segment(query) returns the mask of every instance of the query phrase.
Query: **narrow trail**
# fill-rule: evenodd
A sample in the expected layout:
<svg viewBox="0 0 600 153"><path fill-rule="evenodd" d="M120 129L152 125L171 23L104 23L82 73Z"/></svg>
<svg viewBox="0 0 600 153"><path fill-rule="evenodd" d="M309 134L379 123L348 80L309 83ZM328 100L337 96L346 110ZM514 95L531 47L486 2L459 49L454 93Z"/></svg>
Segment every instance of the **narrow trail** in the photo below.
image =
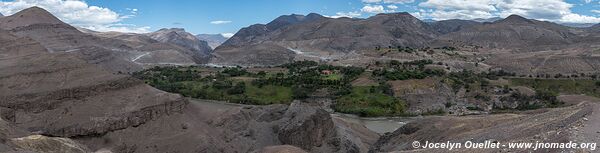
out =
<svg viewBox="0 0 600 153"><path fill-rule="evenodd" d="M584 119L583 126L580 133L581 139L580 141L587 143L600 143L600 102L596 101L592 102L593 112Z"/></svg>
<svg viewBox="0 0 600 153"><path fill-rule="evenodd" d="M150 52L149 52L139 55L131 60L133 62L135 62L139 59L150 54Z"/></svg>
<svg viewBox="0 0 600 153"><path fill-rule="evenodd" d="M592 107L592 112L584 117L581 121L572 127L570 129L571 136L570 140L576 143L600 143L600 99L598 98L582 95L570 95L563 98L563 99L574 104L578 103L581 104L585 103ZM580 151L587 152L591 150L577 150ZM599 150L595 150L596 152Z"/></svg>

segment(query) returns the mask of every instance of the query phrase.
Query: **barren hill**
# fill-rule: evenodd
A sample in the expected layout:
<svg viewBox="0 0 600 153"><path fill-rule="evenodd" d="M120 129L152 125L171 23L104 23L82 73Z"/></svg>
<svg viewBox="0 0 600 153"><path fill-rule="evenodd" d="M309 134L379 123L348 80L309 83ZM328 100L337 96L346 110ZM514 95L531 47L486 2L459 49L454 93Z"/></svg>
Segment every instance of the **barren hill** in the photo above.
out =
<svg viewBox="0 0 600 153"><path fill-rule="evenodd" d="M488 48L513 49L540 50L551 48L556 48L573 43L576 38L576 34L572 33L568 27L549 22L527 19L517 15L512 15L504 19L496 21L492 23L486 23L457 31L439 37L437 42L445 42L446 45L468 44Z"/></svg>
<svg viewBox="0 0 600 153"><path fill-rule="evenodd" d="M191 64L200 63L203 61L192 59L187 53L192 52L185 48L163 43L143 43L106 37L102 37L92 34L84 33L73 27L59 20L47 11L37 7L32 7L10 16L4 17L0 19L0 28L7 30L18 36L31 38L38 42L50 52L68 52L74 54L90 63L97 64L110 71L115 72L128 72L140 70L144 65L151 64Z"/></svg>
<svg viewBox="0 0 600 153"><path fill-rule="evenodd" d="M45 10L41 8L37 7L32 7L27 9L26 9L16 13L3 19L0 23L3 29L13 29L19 27L23 27L38 24L64 24L64 23Z"/></svg>
<svg viewBox="0 0 600 153"><path fill-rule="evenodd" d="M430 24L434 30L435 29L438 33L445 34L452 32L455 32L464 29L472 28L473 26L483 24L475 21L467 20L451 19L453 20L448 20L438 21L430 23Z"/></svg>

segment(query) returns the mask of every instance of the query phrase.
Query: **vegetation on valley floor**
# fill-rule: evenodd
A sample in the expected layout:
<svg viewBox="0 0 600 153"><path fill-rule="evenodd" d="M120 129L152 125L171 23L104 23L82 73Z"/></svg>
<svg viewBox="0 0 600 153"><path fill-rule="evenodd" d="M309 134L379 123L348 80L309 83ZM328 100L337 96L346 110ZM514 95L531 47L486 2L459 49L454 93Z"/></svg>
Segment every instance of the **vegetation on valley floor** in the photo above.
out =
<svg viewBox="0 0 600 153"><path fill-rule="evenodd" d="M275 104L286 104L296 100L305 99L317 94L316 91L326 91L326 96L334 100L332 107L336 112L355 114L362 116L390 116L407 115L405 110L409 107L405 101L394 94L388 81L413 79L436 78L456 92L463 90L469 96L481 101L491 101L494 94L499 94L493 89L504 88L508 95L499 100L516 101L520 104L516 109L521 110L535 109L543 107L556 107L562 104L556 97L558 93L582 93L599 96L600 82L595 82L591 80L545 80L511 79L512 86L527 86L537 90L535 95L527 95L516 92L510 92L507 86L502 87L490 84L490 80L496 80L502 77L513 76L515 74L502 71L495 71L483 73L476 73L469 71L450 72L442 69L430 69L425 66L435 64L430 60L419 60L406 62L392 61L382 64L370 72L365 72L365 68L346 66L338 66L326 65L311 61L300 61L279 66L277 69L284 69L288 71L255 71L251 72L245 68L237 67L219 68L209 73L201 72L205 68L196 66L184 67L156 67L135 73L134 76L157 88L168 92L179 93L187 97L227 101L234 103L262 105ZM362 86L358 85L354 86L350 83L364 73L371 74L371 78L379 83ZM444 110L440 109L434 112L425 112L424 115L443 114ZM483 110L476 106L469 106L468 110ZM449 103L446 107L454 105ZM500 110L505 108L495 108Z"/></svg>
<svg viewBox="0 0 600 153"><path fill-rule="evenodd" d="M544 79L522 78L513 78L509 80L511 80L511 84L517 86L525 86L530 87L538 91L550 92L554 93L577 94L585 94L591 96L600 97L600 81L592 79Z"/></svg>
<svg viewBox="0 0 600 153"><path fill-rule="evenodd" d="M381 86L388 89L384 90L379 86L352 86L351 82L364 72L364 68L325 65L310 61L300 61L294 63L286 64L279 67L289 70L285 73L279 72L275 73L262 71L253 73L239 67L226 68L208 75L201 76L198 67L157 67L135 73L134 76L159 89L170 92L179 93L188 97L227 101L235 103L264 105L269 104L282 104L289 103L295 99L307 99L319 89L326 89L331 97L336 100L333 108L340 112L358 114L364 116L389 116L403 113L405 104L402 100L392 96L389 86Z"/></svg>

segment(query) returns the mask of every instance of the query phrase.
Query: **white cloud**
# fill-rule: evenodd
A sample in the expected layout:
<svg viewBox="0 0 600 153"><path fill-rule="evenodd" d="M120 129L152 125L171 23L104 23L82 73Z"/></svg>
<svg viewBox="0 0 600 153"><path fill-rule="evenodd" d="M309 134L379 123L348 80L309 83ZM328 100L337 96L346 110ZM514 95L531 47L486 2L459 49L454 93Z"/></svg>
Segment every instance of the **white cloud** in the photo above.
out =
<svg viewBox="0 0 600 153"><path fill-rule="evenodd" d="M362 2L367 3L378 3L382 1L380 0L362 0Z"/></svg>
<svg viewBox="0 0 600 153"><path fill-rule="evenodd" d="M388 8L394 10L398 8L396 5L387 5L389 6L385 6Z"/></svg>
<svg viewBox="0 0 600 153"><path fill-rule="evenodd" d="M126 8L126 10L130 11L131 14L137 14L138 13L138 9L134 8Z"/></svg>
<svg viewBox="0 0 600 153"><path fill-rule="evenodd" d="M218 20L216 21L211 21L210 24L227 24L232 22L233 21L228 21Z"/></svg>
<svg viewBox="0 0 600 153"><path fill-rule="evenodd" d="M101 31L105 30L127 32L147 32L145 27L141 27L123 26L118 23L125 19L135 17L134 13L137 13L137 9L129 11L136 12L125 16L106 8L95 6L89 6L85 1L75 0L17 0L9 2L0 1L0 13L7 15L11 15L27 8L37 6L46 10L65 22L75 26L86 27L97 27L96 30Z"/></svg>
<svg viewBox="0 0 600 153"><path fill-rule="evenodd" d="M454 10L469 10L490 11L496 11L496 9L493 5L491 0L429 0L427 1L419 4L420 7L431 8L439 10L447 10L445 11Z"/></svg>
<svg viewBox="0 0 600 153"><path fill-rule="evenodd" d="M554 20L559 19L563 16L571 13L570 9L573 5L565 2L561 0L522 0L518 1L501 1L496 4L497 8L501 9L500 16L505 17L514 14L521 15L529 18L533 18L543 20Z"/></svg>
<svg viewBox="0 0 600 153"><path fill-rule="evenodd" d="M339 18L344 17L353 18L358 17L362 15L360 12L354 11L356 12L337 12L336 15L331 16L327 16L327 17L334 18Z"/></svg>
<svg viewBox="0 0 600 153"><path fill-rule="evenodd" d="M562 16L558 21L558 22L569 23L600 23L600 18L596 17L581 15L572 13Z"/></svg>
<svg viewBox="0 0 600 153"><path fill-rule="evenodd" d="M591 3L593 1L591 0L584 0L585 3Z"/></svg>
<svg viewBox="0 0 600 153"><path fill-rule="evenodd" d="M429 8L433 11L425 12L421 12L421 15L430 17L435 20L460 19L466 19L489 18L494 16L489 12L496 11L496 8L491 4L491 0L437 0L429 0L419 4L420 7Z"/></svg>
<svg viewBox="0 0 600 153"><path fill-rule="evenodd" d="M413 12L409 14L411 14L411 15L417 18L422 20L424 16L421 12Z"/></svg>
<svg viewBox="0 0 600 153"><path fill-rule="evenodd" d="M109 25L100 25L84 26L80 26L80 27L95 31L107 32L108 31L114 31L128 33L146 33L150 32L151 27L145 26L141 27L133 25L121 24L111 24Z"/></svg>
<svg viewBox="0 0 600 153"><path fill-rule="evenodd" d="M411 3L415 1L413 0L383 0L384 3L388 3L399 4Z"/></svg>
<svg viewBox="0 0 600 153"><path fill-rule="evenodd" d="M385 3L400 4L411 3L415 1L413 0L362 0L363 3L380 3L382 2Z"/></svg>
<svg viewBox="0 0 600 153"><path fill-rule="evenodd" d="M481 18L502 17L506 17L512 14L515 14L534 19L548 21L570 23L592 23L599 22L600 18L596 17L577 14L571 11L571 9L574 5L566 2L563 0L428 0L419 4L419 7L427 8L431 10L421 14L436 20L457 19L470 19Z"/></svg>
<svg viewBox="0 0 600 153"><path fill-rule="evenodd" d="M591 12L600 14L600 10L591 10Z"/></svg>
<svg viewBox="0 0 600 153"><path fill-rule="evenodd" d="M365 5L361 10L362 12L371 13L384 13L386 12L383 6L381 5Z"/></svg>
<svg viewBox="0 0 600 153"><path fill-rule="evenodd" d="M235 34L233 33L223 33L221 34L223 37L230 38Z"/></svg>
<svg viewBox="0 0 600 153"><path fill-rule="evenodd" d="M493 15L488 12L482 11L462 10L445 11L441 10L437 10L428 14L430 16L435 20L439 20L458 19L468 19L487 18L491 18L495 16Z"/></svg>
<svg viewBox="0 0 600 153"><path fill-rule="evenodd" d="M497 7L503 11L499 13L501 17L505 17L511 14L521 15L528 18L532 18L540 20L559 22L568 23L595 23L600 22L600 18L573 13L571 9L574 5L566 2L562 0L521 0L519 1L503 1L498 3Z"/></svg>

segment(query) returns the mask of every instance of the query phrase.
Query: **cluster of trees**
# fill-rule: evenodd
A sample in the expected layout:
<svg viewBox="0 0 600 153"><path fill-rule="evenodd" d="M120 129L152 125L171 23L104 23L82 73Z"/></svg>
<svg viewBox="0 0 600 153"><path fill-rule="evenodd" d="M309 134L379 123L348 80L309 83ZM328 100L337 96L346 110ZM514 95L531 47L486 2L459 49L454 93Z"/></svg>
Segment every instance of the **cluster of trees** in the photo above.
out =
<svg viewBox="0 0 600 153"><path fill-rule="evenodd" d="M537 90L535 95L534 96L530 96L523 94L519 92L514 92L508 97L504 97L500 99L503 101L516 101L518 105L516 108L518 110L529 110L538 109L544 107L558 107L564 104L565 103L557 99L558 94L555 92L548 91L542 90Z"/></svg>
<svg viewBox="0 0 600 153"><path fill-rule="evenodd" d="M406 106L405 102L393 96L388 93L392 89L388 86L381 86L359 87L352 89L351 93L341 96L337 99L335 104L333 108L338 112L354 114L361 116L368 117L385 116L406 115L404 111Z"/></svg>
<svg viewBox="0 0 600 153"><path fill-rule="evenodd" d="M325 65L312 61L299 61L279 66L288 69L288 74L280 74L270 77L262 77L252 81L253 85L260 87L267 85L275 85L291 87L293 92L293 97L296 99L305 99L317 89L324 88L328 88L334 90L337 95L348 94L352 87L349 83L365 71L363 68ZM341 79L324 79L322 72L323 70L334 71L340 75L341 75Z"/></svg>
<svg viewBox="0 0 600 153"><path fill-rule="evenodd" d="M240 67L228 67L221 71L221 73L226 74L232 77L234 77L246 75L248 74L247 70Z"/></svg>
<svg viewBox="0 0 600 153"><path fill-rule="evenodd" d="M468 90L470 87L470 85L478 82L483 81L483 78L476 74L472 71L466 70L464 70L460 72L452 72L448 74L446 78L450 81L445 83L451 84L450 85L454 91L458 91L462 88L466 88Z"/></svg>
<svg viewBox="0 0 600 153"><path fill-rule="evenodd" d="M432 69L425 69L425 65L433 64L433 60L418 60L405 62L401 62L396 60L391 60L387 66L382 69L375 70L372 72L373 76L381 77L387 80L396 80L419 79L423 79L427 77L438 76L442 76L446 73L442 70Z"/></svg>
<svg viewBox="0 0 600 153"><path fill-rule="evenodd" d="M533 75L533 74L528 75L524 74L519 75L519 77L538 78L545 78L549 79L552 78L556 79L565 78L585 78L596 79L600 79L600 75L596 74L587 74L583 73L575 74L567 74L557 73L555 74L537 74ZM512 74L511 76L517 76L516 74Z"/></svg>
<svg viewBox="0 0 600 153"><path fill-rule="evenodd" d="M429 69L421 70L392 70L384 69L382 70L377 70L373 71L373 75L376 76L380 76L386 79L387 80L398 80L419 79L423 79L428 77L437 76L441 76L445 74L445 72L441 70L433 70Z"/></svg>
<svg viewBox="0 0 600 153"><path fill-rule="evenodd" d="M442 47L438 47L433 49L439 49L451 51L455 51L458 49L456 47L446 46Z"/></svg>
<svg viewBox="0 0 600 153"><path fill-rule="evenodd" d="M132 76L145 81L148 84L164 91L171 92L177 92L181 89L184 88L181 82L192 81L198 81L202 78L199 73L191 69L187 69L183 71L179 70L179 67L154 67L144 71L134 72Z"/></svg>
<svg viewBox="0 0 600 153"><path fill-rule="evenodd" d="M450 51L454 51L459 50L455 47L447 46L441 47L437 47L432 49L431 47L414 48L407 46L402 46L400 45L395 47L391 46L387 46L387 51L391 51L395 50L399 52L413 53L415 52L422 51L433 52L433 49L446 50ZM380 46L376 46L375 49L375 50L379 51L384 50L385 47Z"/></svg>
<svg viewBox="0 0 600 153"><path fill-rule="evenodd" d="M516 76L516 73L512 72L509 72L502 70L495 71L489 70L489 72L485 72L481 73L486 76L485 77L492 80L496 80L500 77L507 76L514 76L512 77Z"/></svg>
<svg viewBox="0 0 600 153"><path fill-rule="evenodd" d="M135 77L144 80L150 80L152 84L153 83L160 83L160 81L170 82L191 81L198 80L201 78L200 74L195 71L188 69L184 71L180 71L178 67L154 67L147 70L138 72L134 72L133 75Z"/></svg>

